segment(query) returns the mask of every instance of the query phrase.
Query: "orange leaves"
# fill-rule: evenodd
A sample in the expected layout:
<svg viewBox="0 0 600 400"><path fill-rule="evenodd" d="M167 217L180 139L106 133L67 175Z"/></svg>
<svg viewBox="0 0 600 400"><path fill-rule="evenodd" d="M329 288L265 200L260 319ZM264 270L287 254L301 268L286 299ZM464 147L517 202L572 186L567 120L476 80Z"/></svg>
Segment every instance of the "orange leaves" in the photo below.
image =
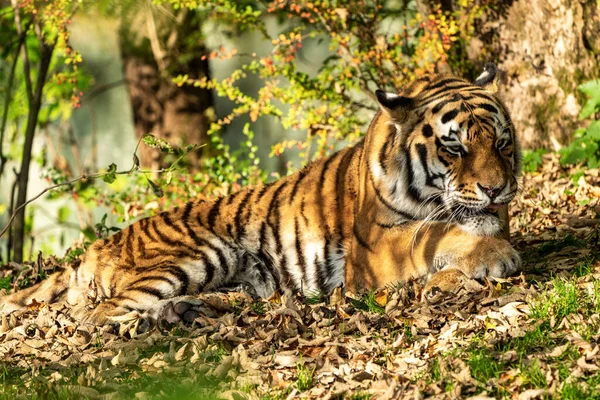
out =
<svg viewBox="0 0 600 400"><path fill-rule="evenodd" d="M234 48L228 51L224 46L220 46L219 50L210 52L208 55L203 55L201 56L201 60L213 60L217 59L222 60L228 60L230 59L238 53L238 49Z"/></svg>

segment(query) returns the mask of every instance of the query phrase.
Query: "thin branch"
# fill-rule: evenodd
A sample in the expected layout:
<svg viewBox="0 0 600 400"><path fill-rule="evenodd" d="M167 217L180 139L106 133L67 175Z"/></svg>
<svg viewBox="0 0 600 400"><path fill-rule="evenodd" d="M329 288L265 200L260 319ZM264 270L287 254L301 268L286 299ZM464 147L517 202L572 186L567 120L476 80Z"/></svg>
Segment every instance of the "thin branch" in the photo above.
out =
<svg viewBox="0 0 600 400"><path fill-rule="evenodd" d="M148 12L149 15L146 20L147 22L148 37L150 41L152 53L159 69L163 74L167 67L165 60L165 52L162 50L158 36L157 28L155 23L154 16L151 9L149 7Z"/></svg>
<svg viewBox="0 0 600 400"><path fill-rule="evenodd" d="M205 145L196 145L188 150L173 162L169 167L156 170L140 170L138 164L134 163L132 167L128 170L109 172L101 172L88 175L89 174L83 174L78 177L65 182L59 183L46 188L39 193L22 204L14 210L7 224L0 232L0 237L2 237L10 227L17 214L26 206L48 192L63 186L67 186L82 180L93 179L113 174L116 175L127 175L136 172L145 174L171 172L174 168L185 155L204 146ZM137 153L137 145L134 154L135 158L137 158L136 151Z"/></svg>
<svg viewBox="0 0 600 400"><path fill-rule="evenodd" d="M119 80L95 87L93 90L86 94L82 97L81 102L83 104L86 102L90 101L97 96L109 90L122 85L129 84L128 80L123 78Z"/></svg>

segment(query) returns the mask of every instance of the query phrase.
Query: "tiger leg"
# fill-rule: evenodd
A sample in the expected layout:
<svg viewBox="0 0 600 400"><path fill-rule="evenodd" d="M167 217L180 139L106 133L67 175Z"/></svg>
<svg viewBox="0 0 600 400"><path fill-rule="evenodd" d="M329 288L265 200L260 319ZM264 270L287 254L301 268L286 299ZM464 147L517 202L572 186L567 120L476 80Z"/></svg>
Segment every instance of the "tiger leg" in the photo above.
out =
<svg viewBox="0 0 600 400"><path fill-rule="evenodd" d="M69 289L70 282L72 279L74 271L70 269L67 269L56 272L43 281L35 285L0 298L0 312L7 314L17 310L23 309L35 301L38 302L51 303L66 299Z"/></svg>
<svg viewBox="0 0 600 400"><path fill-rule="evenodd" d="M190 324L202 311L204 303L193 296L201 292L213 290L228 284L234 276L238 278L243 277L246 269L249 265L245 255L233 250L228 252L221 251L221 264L216 256L213 261L209 252L200 253L203 255L185 258L173 258L160 265L143 265L136 268L124 268L118 267L104 268L107 273L100 272L95 278L100 293L104 300L83 318L87 323L100 324L137 319L146 320L149 326L156 324L171 324L183 321Z"/></svg>
<svg viewBox="0 0 600 400"><path fill-rule="evenodd" d="M362 238L362 244L358 243L353 246L349 255L346 272L346 281L348 286L369 287L378 287L413 278L427 277L431 279L439 271L457 270L461 273L443 273L450 281L461 274L470 279L480 279L486 277L505 277L517 271L521 265L521 258L506 239L484 236L473 236L463 231L455 225L438 222L424 224L416 222L401 225L391 228L374 228ZM435 281L440 282L439 276Z"/></svg>

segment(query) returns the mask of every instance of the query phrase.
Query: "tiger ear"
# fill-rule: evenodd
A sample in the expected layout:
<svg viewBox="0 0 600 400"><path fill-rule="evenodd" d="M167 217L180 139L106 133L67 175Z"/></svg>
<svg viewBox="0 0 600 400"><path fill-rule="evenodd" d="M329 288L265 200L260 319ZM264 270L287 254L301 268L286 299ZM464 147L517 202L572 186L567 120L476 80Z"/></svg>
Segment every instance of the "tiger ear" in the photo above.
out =
<svg viewBox="0 0 600 400"><path fill-rule="evenodd" d="M396 94L386 92L382 90L376 90L375 94L378 102L383 112L389 115L395 122L404 122L408 116L408 112L414 105L413 99Z"/></svg>
<svg viewBox="0 0 600 400"><path fill-rule="evenodd" d="M493 93L497 93L498 89L497 74L497 66L493 63L490 62L485 64L484 70L480 76L475 80L474 85L480 86Z"/></svg>

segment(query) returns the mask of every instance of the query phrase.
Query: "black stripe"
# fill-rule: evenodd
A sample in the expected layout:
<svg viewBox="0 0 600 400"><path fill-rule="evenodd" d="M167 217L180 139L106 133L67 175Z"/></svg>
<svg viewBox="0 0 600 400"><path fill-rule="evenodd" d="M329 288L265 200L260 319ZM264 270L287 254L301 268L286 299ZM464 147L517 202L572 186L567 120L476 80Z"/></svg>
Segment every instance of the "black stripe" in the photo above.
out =
<svg viewBox="0 0 600 400"><path fill-rule="evenodd" d="M353 231L354 235L357 240L357 241L362 247L366 248L369 252L373 252L372 248L371 247L360 235L357 224L355 223L353 226Z"/></svg>
<svg viewBox="0 0 600 400"><path fill-rule="evenodd" d="M376 194L376 198L390 210L394 212L402 217L406 219L413 219L413 217L405 212L401 210L396 208L384 198L377 187L372 174L370 171L369 163L367 163L367 174L369 175L369 179Z"/></svg>
<svg viewBox="0 0 600 400"><path fill-rule="evenodd" d="M460 83L465 84L465 81L459 78L448 78L437 82L434 84L427 87L427 91L431 91L440 88L445 88L447 84L454 83ZM465 85L468 86L472 86L470 85Z"/></svg>
<svg viewBox="0 0 600 400"><path fill-rule="evenodd" d="M238 206L235 214L234 221L235 228L237 235L237 241L241 244L245 236L246 226L242 224L242 217L244 212L252 203L248 201L250 197L254 192L254 190L248 190L240 202ZM248 220L249 222L250 213L248 216ZM249 212L251 212L251 206Z"/></svg>
<svg viewBox="0 0 600 400"><path fill-rule="evenodd" d="M140 234L137 237L137 242L138 252L142 253L142 254L146 253L146 247L143 239Z"/></svg>
<svg viewBox="0 0 600 400"><path fill-rule="evenodd" d="M161 281L167 283L173 287L174 287L178 284L177 283L170 279L164 276L147 276L139 278L138 279L131 283L127 286L127 289L132 289L137 284L146 282L151 281Z"/></svg>
<svg viewBox="0 0 600 400"><path fill-rule="evenodd" d="M306 274L306 270L307 266L303 251L302 241L300 236L301 234L299 226L298 219L296 218L294 219L295 225L295 247L297 255L297 261L301 271L304 281L308 282L308 278Z"/></svg>
<svg viewBox="0 0 600 400"><path fill-rule="evenodd" d="M190 216L193 205L193 201L188 201L184 207L184 210L182 215L182 219L185 220Z"/></svg>
<svg viewBox="0 0 600 400"><path fill-rule="evenodd" d="M156 221L152 220L150 224L151 228L153 228L154 232L159 238L158 242L162 241L163 242L179 251L183 248L192 252L195 250L189 246L185 243L177 240L174 240L165 235L158 229L156 225Z"/></svg>
<svg viewBox="0 0 600 400"><path fill-rule="evenodd" d="M326 273L328 277L333 275L333 269L330 250L331 241L329 237L325 235L325 241L323 250L324 258L324 265Z"/></svg>
<svg viewBox="0 0 600 400"><path fill-rule="evenodd" d="M266 193L269 188L273 186L274 182L270 182L268 183L263 185L257 195L256 203L258 203Z"/></svg>
<svg viewBox="0 0 600 400"><path fill-rule="evenodd" d="M406 147L404 150L405 154L404 155L407 171L407 192L412 199L419 202L423 200L420 195L420 191L414 187L414 169L413 171L411 156L409 151Z"/></svg>
<svg viewBox="0 0 600 400"><path fill-rule="evenodd" d="M204 281L199 284L200 289L202 292L202 289L210 283L214 277L215 271L215 266L210 262L208 256L202 251L197 252L197 256L204 264L206 275Z"/></svg>
<svg viewBox="0 0 600 400"><path fill-rule="evenodd" d="M443 107L452 102L454 102L454 100L443 100L435 105L432 109L431 111L433 115L437 114Z"/></svg>
<svg viewBox="0 0 600 400"><path fill-rule="evenodd" d="M269 271L271 275L279 286L279 273L273 267L274 263L272 259L268 253L264 249L267 240L266 235L267 223L263 221L261 224L261 227L259 237L259 241L260 245L258 253L254 255L264 267Z"/></svg>
<svg viewBox="0 0 600 400"><path fill-rule="evenodd" d="M214 227L216 223L216 220L220 212L220 206L222 202L224 199L224 197L219 197L213 204L210 210L209 210L207 222L208 224L208 228L211 232L214 231Z"/></svg>
<svg viewBox="0 0 600 400"><path fill-rule="evenodd" d="M415 147L419 156L421 163L426 175L426 185L438 188L438 189L442 189L435 185L433 181L438 178L442 178L444 176L437 174L432 175L429 169L428 164L427 156L428 154L426 146L423 144L416 144Z"/></svg>
<svg viewBox="0 0 600 400"><path fill-rule="evenodd" d="M56 302L61 299L64 294L68 291L68 287L64 287L66 288L59 289L55 289L52 294L48 302L48 303L52 303Z"/></svg>
<svg viewBox="0 0 600 400"><path fill-rule="evenodd" d="M431 137L433 134L433 129L430 124L425 124L422 129L423 136L427 138Z"/></svg>
<svg viewBox="0 0 600 400"><path fill-rule="evenodd" d="M298 172L298 175L296 181L295 181L290 194L289 199L289 204L291 205L295 198L295 196L299 187L299 185L304 178L306 177L307 173L307 168L305 167Z"/></svg>
<svg viewBox="0 0 600 400"><path fill-rule="evenodd" d="M287 183L286 181L283 181L277 188L269 205L267 216L267 222L271 227L274 237L276 246L275 250L279 255L282 250L282 244L279 230L280 224L280 220L279 211L275 217L273 223L271 223L270 218L272 213L278 206L279 201L278 198L281 192L285 187Z"/></svg>
<svg viewBox="0 0 600 400"><path fill-rule="evenodd" d="M394 141L397 131L395 126L389 124L388 129L388 134L383 145L380 150L379 155L379 162L384 172L387 173L387 160L386 158L389 146L393 145Z"/></svg>
<svg viewBox="0 0 600 400"><path fill-rule="evenodd" d="M127 290L128 292L133 291L141 292L145 294L150 295L162 300L163 298L163 294L157 289L150 287L140 287L132 288L128 287Z"/></svg>
<svg viewBox="0 0 600 400"><path fill-rule="evenodd" d="M477 104L477 107L480 108L484 109L490 112L495 114L499 114L499 110L494 106L490 104L486 103L480 103L482 104Z"/></svg>
<svg viewBox="0 0 600 400"><path fill-rule="evenodd" d="M438 159L445 167L449 167L450 164L441 156L439 154L440 147L441 149L443 145L441 142L437 137L435 140L435 143L438 151L436 153L438 157Z"/></svg>
<svg viewBox="0 0 600 400"><path fill-rule="evenodd" d="M180 295L184 295L187 294L190 282L190 278L187 272L181 267L176 265L172 265L168 264L169 265L164 265L159 268L159 270L167 272L174 276L179 281L180 285Z"/></svg>
<svg viewBox="0 0 600 400"><path fill-rule="evenodd" d="M224 254L222 249L212 244L207 240L198 236L191 227L189 223L188 219L183 219L183 224L188 234L192 239L197 247L207 247L215 252L217 256L222 267L226 269L226 275L228 275L230 267ZM233 247L219 237L218 235L214 234L214 238L218 240L226 246L233 250Z"/></svg>
<svg viewBox="0 0 600 400"><path fill-rule="evenodd" d="M319 259L319 258L318 254L315 254L314 264L317 272L317 283L319 291L324 292L326 292L328 288L325 287L325 283L327 278L327 273L324 266L322 264Z"/></svg>
<svg viewBox="0 0 600 400"><path fill-rule="evenodd" d="M434 102L438 101L442 98L447 95L454 90L463 90L472 87L471 85L462 83L464 84L460 84L449 86L443 87L428 93L422 97L418 103L418 107L422 108Z"/></svg>
<svg viewBox="0 0 600 400"><path fill-rule="evenodd" d="M309 225L309 220L305 213L305 206L306 206L304 197L302 199L300 205L300 214L302 217L306 225Z"/></svg>
<svg viewBox="0 0 600 400"><path fill-rule="evenodd" d="M168 211L164 211L166 212L162 212L159 214L165 223L167 225L171 227L175 227L175 225L171 219L170 218L170 212Z"/></svg>
<svg viewBox="0 0 600 400"><path fill-rule="evenodd" d="M343 240L344 231L343 230L342 222L344 219L344 202L347 183L346 177L347 171L352 160L354 153L353 149L349 148L344 154L337 168L336 172L335 199L337 215L337 232Z"/></svg>
<svg viewBox="0 0 600 400"><path fill-rule="evenodd" d="M444 124L454 119L458 114L458 110L454 109L452 110L447 112L442 116L441 121Z"/></svg>
<svg viewBox="0 0 600 400"><path fill-rule="evenodd" d="M228 205L232 204L237 197L237 196L243 192L242 190L241 190L227 196L226 204Z"/></svg>
<svg viewBox="0 0 600 400"><path fill-rule="evenodd" d="M135 263L135 257L133 251L133 243L134 239L133 230L134 228L131 226L124 230L126 230L127 231L126 236L126 241L124 248L127 256L127 260L123 260L131 263Z"/></svg>
<svg viewBox="0 0 600 400"><path fill-rule="evenodd" d="M380 227L385 229L389 229L404 225L405 225L410 221L402 221L402 222L387 224L376 222L376 224Z"/></svg>

